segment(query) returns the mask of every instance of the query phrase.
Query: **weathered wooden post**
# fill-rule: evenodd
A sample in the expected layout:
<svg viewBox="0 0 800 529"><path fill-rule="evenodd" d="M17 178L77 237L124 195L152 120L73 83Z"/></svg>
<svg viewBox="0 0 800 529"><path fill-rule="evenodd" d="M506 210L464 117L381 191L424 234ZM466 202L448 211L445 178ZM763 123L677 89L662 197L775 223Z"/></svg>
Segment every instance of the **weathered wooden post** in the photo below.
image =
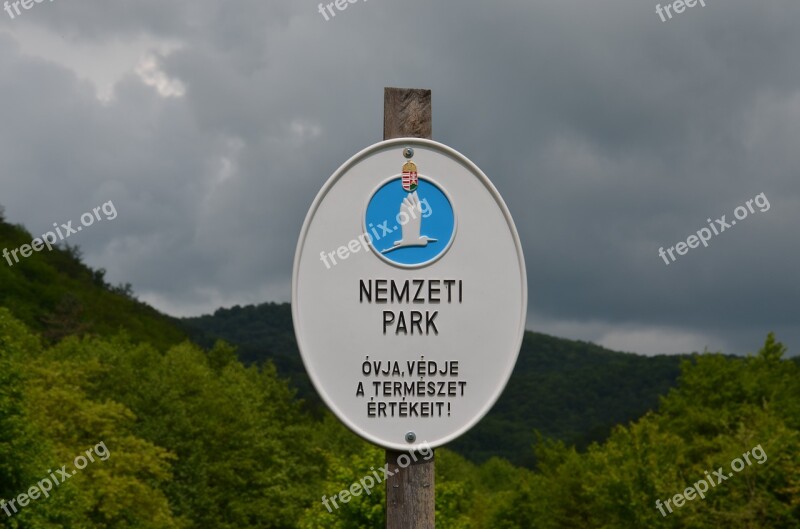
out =
<svg viewBox="0 0 800 529"><path fill-rule="evenodd" d="M419 458L404 469L399 465L397 460L404 452L386 450L386 463L394 474L386 483L386 529L435 529L435 457L431 457L427 460ZM384 88L384 140L406 137L415 137L432 139L432 128L431 91L422 89Z"/></svg>

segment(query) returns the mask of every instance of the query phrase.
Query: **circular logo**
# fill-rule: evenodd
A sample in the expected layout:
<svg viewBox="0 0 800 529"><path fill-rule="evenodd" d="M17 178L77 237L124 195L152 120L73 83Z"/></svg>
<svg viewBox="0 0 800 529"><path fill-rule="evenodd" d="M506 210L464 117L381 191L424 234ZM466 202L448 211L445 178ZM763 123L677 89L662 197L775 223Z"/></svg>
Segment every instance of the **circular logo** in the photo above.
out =
<svg viewBox="0 0 800 529"><path fill-rule="evenodd" d="M370 235L371 245L376 255L388 263L401 267L414 268L431 264L442 256L448 250L454 239L456 228L456 218L450 199L440 187L428 178L414 174L410 182L407 174L402 176L394 177L378 187L369 200L365 214L365 232Z"/></svg>

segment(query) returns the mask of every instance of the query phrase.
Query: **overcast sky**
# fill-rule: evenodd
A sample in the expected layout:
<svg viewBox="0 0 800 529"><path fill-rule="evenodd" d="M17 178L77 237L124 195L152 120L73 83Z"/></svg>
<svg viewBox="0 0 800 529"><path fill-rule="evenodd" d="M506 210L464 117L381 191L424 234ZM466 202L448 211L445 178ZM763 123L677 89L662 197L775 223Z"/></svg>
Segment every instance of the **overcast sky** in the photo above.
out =
<svg viewBox="0 0 800 529"><path fill-rule="evenodd" d="M466 154L487 173L506 200L519 230L527 261L530 329L644 354L713 350L741 354L757 350L770 329L796 354L800 351L800 174L800 3L796 0L707 0L663 23L650 0L496 0L358 0L326 22L314 0L127 0L41 2L13 17L0 11L0 198L8 219L38 234L111 200L119 214L68 239L82 247L88 265L106 268L110 283L131 282L139 298L172 315L199 315L223 306L289 300L293 254L304 216L321 185L349 156L382 138L383 87L395 86L433 89L433 138ZM770 209L755 212L667 266L659 254L724 215L732 221L735 209L764 192Z"/></svg>

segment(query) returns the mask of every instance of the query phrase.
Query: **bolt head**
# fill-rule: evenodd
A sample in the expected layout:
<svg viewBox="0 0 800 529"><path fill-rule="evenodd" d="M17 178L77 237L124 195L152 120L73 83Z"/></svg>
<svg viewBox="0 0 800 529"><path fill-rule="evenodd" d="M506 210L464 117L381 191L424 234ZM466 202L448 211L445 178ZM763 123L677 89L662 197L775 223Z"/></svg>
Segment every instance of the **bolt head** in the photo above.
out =
<svg viewBox="0 0 800 529"><path fill-rule="evenodd" d="M405 438L408 443L412 443L415 442L416 438L416 434L413 432L408 432L405 436Z"/></svg>
<svg viewBox="0 0 800 529"><path fill-rule="evenodd" d="M403 151L403 153L404 157L409 159L413 157L414 155L414 149L410 147L406 147Z"/></svg>

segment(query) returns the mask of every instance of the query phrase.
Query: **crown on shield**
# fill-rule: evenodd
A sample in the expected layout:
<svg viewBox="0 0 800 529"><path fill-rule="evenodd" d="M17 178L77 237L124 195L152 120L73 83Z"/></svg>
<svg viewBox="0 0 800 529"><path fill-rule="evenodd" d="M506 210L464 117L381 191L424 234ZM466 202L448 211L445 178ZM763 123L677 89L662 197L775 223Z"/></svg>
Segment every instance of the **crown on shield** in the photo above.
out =
<svg viewBox="0 0 800 529"><path fill-rule="evenodd" d="M412 192L416 190L418 186L418 175L416 163L409 161L404 164L402 171L402 185L405 191Z"/></svg>

